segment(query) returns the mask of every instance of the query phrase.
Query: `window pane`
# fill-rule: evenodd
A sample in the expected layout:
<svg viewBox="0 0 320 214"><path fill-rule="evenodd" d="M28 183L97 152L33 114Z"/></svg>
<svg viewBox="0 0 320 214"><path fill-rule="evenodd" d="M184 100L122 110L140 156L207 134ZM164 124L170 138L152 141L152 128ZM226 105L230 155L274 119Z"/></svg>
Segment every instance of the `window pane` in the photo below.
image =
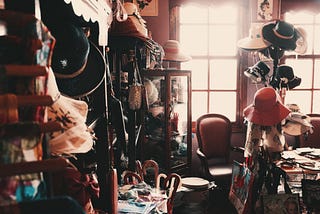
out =
<svg viewBox="0 0 320 214"><path fill-rule="evenodd" d="M286 104L296 104L300 107L300 111L303 113L310 113L311 111L311 91L296 91L292 90L286 92L285 101Z"/></svg>
<svg viewBox="0 0 320 214"><path fill-rule="evenodd" d="M315 54L320 54L320 38L319 40L320 36L320 26L318 25L316 26L315 27L315 38L316 38L318 39L314 39L314 50Z"/></svg>
<svg viewBox="0 0 320 214"><path fill-rule="evenodd" d="M314 98L315 96L313 103L313 112L316 113L320 113L320 98L319 100L320 95L320 91L314 91Z"/></svg>
<svg viewBox="0 0 320 214"><path fill-rule="evenodd" d="M236 92L211 92L210 95L210 101L209 112L216 113L220 113L226 115L231 121L235 121L236 117Z"/></svg>
<svg viewBox="0 0 320 214"><path fill-rule="evenodd" d="M312 86L312 60L306 59L303 60L299 59L287 59L286 61L286 65L291 66L295 75L296 76L302 78L302 80L300 86L296 87L298 89L303 89L308 88L309 90Z"/></svg>
<svg viewBox="0 0 320 214"><path fill-rule="evenodd" d="M204 114L207 113L207 92L192 92L192 121L194 121L199 117Z"/></svg>
<svg viewBox="0 0 320 214"><path fill-rule="evenodd" d="M236 90L237 82L237 60L229 60L225 59L227 60L211 60L210 63L210 88L211 90L215 89Z"/></svg>
<svg viewBox="0 0 320 214"><path fill-rule="evenodd" d="M320 21L320 14L319 14L315 16L316 23L318 23L319 25Z"/></svg>
<svg viewBox="0 0 320 214"><path fill-rule="evenodd" d="M320 89L320 60L315 60L315 65L314 80L314 88L319 89Z"/></svg>
<svg viewBox="0 0 320 214"><path fill-rule="evenodd" d="M238 14L238 10L236 6L231 4L230 5L226 5L218 7L213 7L209 8L209 17L210 23L235 23L239 17Z"/></svg>
<svg viewBox="0 0 320 214"><path fill-rule="evenodd" d="M285 20L290 23L298 23L300 24L313 23L313 19L314 17L312 13L302 12L298 12L296 13L285 13Z"/></svg>
<svg viewBox="0 0 320 214"><path fill-rule="evenodd" d="M198 7L195 5L188 5L182 7L182 10L180 10L180 22L183 23L204 23L208 21L208 11L206 7Z"/></svg>
<svg viewBox="0 0 320 214"><path fill-rule="evenodd" d="M210 26L209 33L210 42L209 43L209 55L231 56L235 56L237 52L237 44L236 46L237 38L237 27L232 25L231 26L227 25L213 25L215 26Z"/></svg>
<svg viewBox="0 0 320 214"><path fill-rule="evenodd" d="M181 25L180 28L180 39L181 47L189 53L192 53L192 55L206 55L208 51L208 29L206 25L196 25L198 26L192 25Z"/></svg>
<svg viewBox="0 0 320 214"><path fill-rule="evenodd" d="M192 90L197 90L201 89L204 90L208 89L208 79L207 81L208 73L208 65L207 60L192 60L181 64L181 68L187 70L191 70L192 72Z"/></svg>

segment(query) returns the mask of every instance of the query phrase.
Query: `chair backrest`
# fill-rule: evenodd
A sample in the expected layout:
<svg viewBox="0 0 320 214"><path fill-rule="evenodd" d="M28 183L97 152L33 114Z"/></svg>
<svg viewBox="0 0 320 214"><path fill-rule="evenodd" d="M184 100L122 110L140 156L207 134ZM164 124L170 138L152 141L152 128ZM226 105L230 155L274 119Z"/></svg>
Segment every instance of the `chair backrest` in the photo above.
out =
<svg viewBox="0 0 320 214"><path fill-rule="evenodd" d="M181 178L178 174L174 173L171 173L167 175L162 173L160 173L157 178L156 187L157 190L165 190L168 198L167 199L167 212L168 214L172 214L173 210L173 204L175 196L177 191L181 186Z"/></svg>
<svg viewBox="0 0 320 214"><path fill-rule="evenodd" d="M140 175L135 172L130 171L126 171L124 172L123 183L126 184L134 184L132 185L140 183L143 181Z"/></svg>
<svg viewBox="0 0 320 214"><path fill-rule="evenodd" d="M158 178L159 171L159 167L156 161L152 160L146 160L142 165L141 162L138 160L136 160L136 170L137 174L139 174L142 179L142 181L144 181L150 185L153 186L155 186L157 178Z"/></svg>
<svg viewBox="0 0 320 214"><path fill-rule="evenodd" d="M196 131L199 148L206 156L208 159L219 158L225 158L226 162L229 158L231 142L232 127L231 122L226 116L220 114L216 114L210 113L212 114L205 114L201 116L197 119Z"/></svg>
<svg viewBox="0 0 320 214"><path fill-rule="evenodd" d="M319 142L320 136L320 114L306 114L310 117L310 121L313 126L313 133L308 133L304 135L301 135L299 139L300 143L300 147L305 147L320 148L320 140Z"/></svg>
<svg viewBox="0 0 320 214"><path fill-rule="evenodd" d="M319 195L320 187L320 180L315 180L303 179L301 180L302 190L302 197L304 205L308 208L306 209L320 209L320 199Z"/></svg>

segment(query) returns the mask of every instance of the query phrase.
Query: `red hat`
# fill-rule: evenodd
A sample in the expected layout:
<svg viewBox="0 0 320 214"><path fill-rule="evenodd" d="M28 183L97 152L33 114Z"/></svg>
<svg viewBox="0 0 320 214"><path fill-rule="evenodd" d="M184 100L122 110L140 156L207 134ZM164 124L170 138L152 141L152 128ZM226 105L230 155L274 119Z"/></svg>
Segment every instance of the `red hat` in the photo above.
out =
<svg viewBox="0 0 320 214"><path fill-rule="evenodd" d="M265 87L260 89L255 93L254 98L254 103L246 107L243 112L245 118L249 121L256 124L266 126L270 126L275 125L279 123L289 115L290 111L288 108L283 105L276 92L273 88L269 87Z"/></svg>

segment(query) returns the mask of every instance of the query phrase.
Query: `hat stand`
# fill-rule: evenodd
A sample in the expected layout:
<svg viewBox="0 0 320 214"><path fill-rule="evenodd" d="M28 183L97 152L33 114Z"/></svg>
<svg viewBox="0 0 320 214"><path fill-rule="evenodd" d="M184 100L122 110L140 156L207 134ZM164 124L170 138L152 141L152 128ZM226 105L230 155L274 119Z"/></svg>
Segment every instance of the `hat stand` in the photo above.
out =
<svg viewBox="0 0 320 214"><path fill-rule="evenodd" d="M271 54L271 57L273 61L273 73L271 77L271 79L275 78L275 72L278 67L280 59L282 56L282 50L278 47L272 46L270 46L268 47L269 51L273 48L273 54ZM281 98L283 104L285 102L286 90L286 88L282 86L278 92ZM277 88L274 89L277 90Z"/></svg>

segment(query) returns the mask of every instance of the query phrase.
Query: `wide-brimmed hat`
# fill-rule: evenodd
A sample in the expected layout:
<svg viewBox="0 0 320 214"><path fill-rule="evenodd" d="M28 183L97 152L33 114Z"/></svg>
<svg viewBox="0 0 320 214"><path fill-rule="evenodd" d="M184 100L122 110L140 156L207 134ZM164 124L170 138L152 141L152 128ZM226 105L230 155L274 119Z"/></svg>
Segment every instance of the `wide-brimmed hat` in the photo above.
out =
<svg viewBox="0 0 320 214"><path fill-rule="evenodd" d="M70 23L61 24L53 25L49 28L56 40L56 44L53 51L52 62L52 66L57 82L60 91L65 95L76 98L88 95L98 87L102 82L105 76L106 63L103 56L98 48L90 41L89 41L81 27L76 26Z"/></svg>
<svg viewBox="0 0 320 214"><path fill-rule="evenodd" d="M87 152L92 148L93 144L93 138L91 133L86 124L87 115L88 111L88 104L84 101L78 100L61 95L56 82L56 79L51 68L50 67L48 74L48 90L47 94L53 98L54 102L51 106L48 106L48 121L55 121L61 123L63 130L50 133L49 138L50 151L55 154L70 153L83 153Z"/></svg>
<svg viewBox="0 0 320 214"><path fill-rule="evenodd" d="M270 126L275 125L279 123L289 115L290 111L287 107L283 105L276 92L273 88L269 87L265 87L256 91L254 98L254 102L245 108L243 112L245 118L249 121L256 124L266 126Z"/></svg>
<svg viewBox="0 0 320 214"><path fill-rule="evenodd" d="M296 47L294 51L299 54L305 54L307 50L308 46L307 39L307 34L305 30L301 27L296 27L296 30L298 38L297 37L296 43Z"/></svg>
<svg viewBox="0 0 320 214"><path fill-rule="evenodd" d="M298 105L296 104L288 104L286 105L291 111L291 113L287 116L286 121L286 122L282 127L282 129L286 134L294 136L297 136L307 132L313 133L313 127L311 123L310 118L309 116L300 112L300 109Z"/></svg>
<svg viewBox="0 0 320 214"><path fill-rule="evenodd" d="M191 56L184 52L181 47L179 41L175 40L169 40L164 44L163 48L165 53L163 60L166 61L174 61L183 62L188 61L192 59Z"/></svg>
<svg viewBox="0 0 320 214"><path fill-rule="evenodd" d="M295 27L291 24L287 22L280 20L275 20L264 24L263 28L262 29L262 33L264 40L271 43L273 46L286 50L295 50L296 48L297 33Z"/></svg>
<svg viewBox="0 0 320 214"><path fill-rule="evenodd" d="M271 82L269 83L275 88L279 88L277 89L284 88L293 89L301 84L301 78L298 77L294 75L294 73L292 67L285 65L281 65L276 68L274 76Z"/></svg>
<svg viewBox="0 0 320 214"><path fill-rule="evenodd" d="M262 29L263 23L251 23L251 25L249 31L249 36L245 38L241 39L237 42L237 46L243 49L248 50L258 50L268 48L266 47L270 46L270 43L264 40L262 36Z"/></svg>
<svg viewBox="0 0 320 214"><path fill-rule="evenodd" d="M248 77L255 83L263 83L267 81L266 75L267 76L270 70L269 66L264 62L262 61L258 61L254 66L250 67L244 71L244 74Z"/></svg>

